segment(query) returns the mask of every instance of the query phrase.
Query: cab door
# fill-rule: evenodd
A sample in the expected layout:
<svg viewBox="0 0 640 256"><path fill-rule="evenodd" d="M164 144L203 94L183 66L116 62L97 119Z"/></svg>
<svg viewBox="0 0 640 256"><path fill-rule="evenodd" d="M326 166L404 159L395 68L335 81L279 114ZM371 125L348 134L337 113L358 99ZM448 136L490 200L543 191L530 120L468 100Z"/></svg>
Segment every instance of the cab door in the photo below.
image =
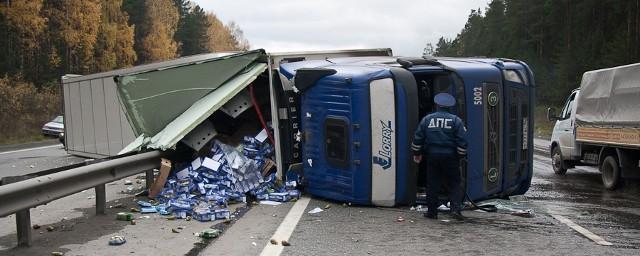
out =
<svg viewBox="0 0 640 256"><path fill-rule="evenodd" d="M571 115L575 110L575 100L577 97L578 91L572 93L565 104L565 105L559 119L554 127L553 136L557 136L557 140L560 146L561 152L564 159L574 159L575 156L579 155L577 152L576 147L574 131L575 131L574 127L575 115Z"/></svg>

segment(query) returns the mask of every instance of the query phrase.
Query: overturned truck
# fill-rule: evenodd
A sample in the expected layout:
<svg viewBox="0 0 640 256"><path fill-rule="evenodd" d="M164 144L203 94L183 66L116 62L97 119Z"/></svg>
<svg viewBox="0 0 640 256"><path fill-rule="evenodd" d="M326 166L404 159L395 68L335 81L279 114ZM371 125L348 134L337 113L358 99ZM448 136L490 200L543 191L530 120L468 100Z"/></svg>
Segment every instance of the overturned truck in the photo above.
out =
<svg viewBox="0 0 640 256"><path fill-rule="evenodd" d="M471 200L525 193L528 189L532 174L532 118L534 82L532 74L527 65L518 61L503 59L429 59L392 57L390 49L356 50L268 54L262 50L234 53L206 54L86 76L65 76L62 80L64 96L66 147L69 153L91 157L104 157L147 150L201 152L216 141L239 146L247 134L262 142L267 141L274 146L273 161L278 179L284 180L291 173L301 176L306 191L314 195L345 202L389 206L415 203L418 187L426 185L424 173L417 173L418 166L410 161L410 137L420 118L434 109L432 96L440 92L448 92L455 96L460 104L452 111L462 117L469 129L470 152L463 169L465 191Z"/></svg>

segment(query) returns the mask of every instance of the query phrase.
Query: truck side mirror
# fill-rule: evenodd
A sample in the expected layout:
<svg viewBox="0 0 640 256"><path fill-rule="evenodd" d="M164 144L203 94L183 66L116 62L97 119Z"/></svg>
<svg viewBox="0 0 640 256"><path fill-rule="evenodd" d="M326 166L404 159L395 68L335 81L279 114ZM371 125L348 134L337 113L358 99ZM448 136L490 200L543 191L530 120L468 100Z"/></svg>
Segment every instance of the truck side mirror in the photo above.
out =
<svg viewBox="0 0 640 256"><path fill-rule="evenodd" d="M551 107L547 109L547 119L550 121L555 121L559 119L556 115L556 109L552 107Z"/></svg>

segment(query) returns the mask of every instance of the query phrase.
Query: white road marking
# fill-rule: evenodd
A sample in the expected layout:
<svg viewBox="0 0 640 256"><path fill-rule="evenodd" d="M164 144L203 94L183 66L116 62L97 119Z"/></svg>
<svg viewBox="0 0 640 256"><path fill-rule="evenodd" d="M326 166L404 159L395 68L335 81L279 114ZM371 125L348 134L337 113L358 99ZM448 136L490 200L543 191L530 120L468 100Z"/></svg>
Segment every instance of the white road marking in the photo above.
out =
<svg viewBox="0 0 640 256"><path fill-rule="evenodd" d="M600 245L609 246L613 245L613 244L596 235L588 230L576 224L567 218L560 215L557 215L553 214L555 215L550 215L559 221L563 223L591 240Z"/></svg>
<svg viewBox="0 0 640 256"><path fill-rule="evenodd" d="M20 150L10 151L4 152L0 152L0 155L15 153L29 151L43 149L48 148L59 147L63 147L60 145L52 145L48 146L45 146L33 148L24 149Z"/></svg>
<svg viewBox="0 0 640 256"><path fill-rule="evenodd" d="M310 201L310 198L306 197L302 197L296 202L282 222L271 238L277 240L279 245L272 245L269 240L260 255L263 256L277 256L281 254L284 248L281 244L281 240L288 240L302 216L306 208Z"/></svg>

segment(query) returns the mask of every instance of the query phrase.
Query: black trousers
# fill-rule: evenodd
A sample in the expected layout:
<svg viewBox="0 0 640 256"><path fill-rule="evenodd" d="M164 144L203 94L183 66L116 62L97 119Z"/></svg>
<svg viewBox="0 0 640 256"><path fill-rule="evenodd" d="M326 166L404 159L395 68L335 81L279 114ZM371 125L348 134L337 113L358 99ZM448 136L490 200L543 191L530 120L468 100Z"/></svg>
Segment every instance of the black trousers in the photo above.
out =
<svg viewBox="0 0 640 256"><path fill-rule="evenodd" d="M460 212L460 207L462 200L461 175L459 168L459 159L457 156L441 155L426 155L427 175L427 198L428 214L437 215L437 208L440 204L438 198L438 194L444 183L446 185L450 202L451 212Z"/></svg>

